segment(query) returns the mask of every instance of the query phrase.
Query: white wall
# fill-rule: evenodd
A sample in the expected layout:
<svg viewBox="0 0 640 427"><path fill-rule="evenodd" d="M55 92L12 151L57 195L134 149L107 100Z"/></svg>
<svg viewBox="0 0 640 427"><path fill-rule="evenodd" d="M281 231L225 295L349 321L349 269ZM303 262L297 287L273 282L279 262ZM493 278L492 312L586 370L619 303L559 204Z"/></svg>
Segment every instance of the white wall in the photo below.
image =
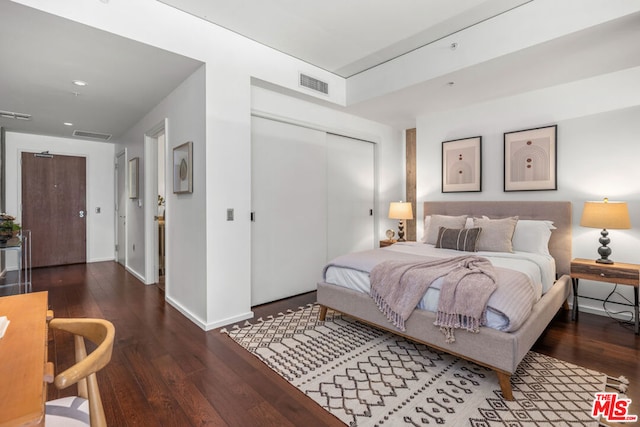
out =
<svg viewBox="0 0 640 427"><path fill-rule="evenodd" d="M114 190L114 146L110 143L10 132L6 132L6 173L8 178L6 192L6 211L13 215L17 215L17 221L21 222L21 212L19 207L21 203L21 193L20 178L21 174L20 161L22 151L37 152L48 151L53 154L86 157L86 172L87 196L86 200L87 214L87 262L114 260L114 229L115 213ZM16 264L8 259L8 269L15 268ZM95 213L99 206L101 213Z"/></svg>
<svg viewBox="0 0 640 427"><path fill-rule="evenodd" d="M206 277L205 204L206 197L205 132L205 65L188 78L121 138L117 141L116 152L121 152L126 146L128 158L140 157L140 200L144 206L139 206L138 200L128 200L127 212L128 254L127 267L144 281L148 281L145 259L146 242L145 237L145 225L153 222L157 195L151 195L154 209L150 210L145 209L147 185L143 185L147 167L144 152L144 135L166 119L168 123L164 138L168 154L165 158L166 181L163 186L167 189L165 199L166 285L166 297L169 302L202 327L206 324ZM194 146L193 183L193 194L173 194L173 178L172 149L188 141L192 141Z"/></svg>
<svg viewBox="0 0 640 427"><path fill-rule="evenodd" d="M638 139L640 128L640 67L628 70L483 103L441 113L421 116L417 120L418 160L418 201L433 200L567 200L573 203L573 257L596 259L600 230L579 227L584 200L600 200L604 197L628 202L633 230L610 230L613 261L640 263L640 170L637 165L640 154ZM503 133L553 124L558 124L558 191L503 192ZM483 136L483 191L479 193L441 193L441 141L476 136ZM580 294L604 299L612 286L582 280ZM582 299L579 308L602 314L602 303ZM620 292L633 301L632 287L622 287ZM422 217L422 207L419 206L418 217ZM422 236L422 228L418 226L418 236Z"/></svg>

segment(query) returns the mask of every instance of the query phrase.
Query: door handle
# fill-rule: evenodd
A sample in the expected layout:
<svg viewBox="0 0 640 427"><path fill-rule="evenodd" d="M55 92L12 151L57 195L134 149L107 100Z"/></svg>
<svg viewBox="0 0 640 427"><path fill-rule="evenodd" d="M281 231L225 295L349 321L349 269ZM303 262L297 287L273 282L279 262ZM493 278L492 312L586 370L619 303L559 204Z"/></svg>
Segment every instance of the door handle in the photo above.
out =
<svg viewBox="0 0 640 427"><path fill-rule="evenodd" d="M85 212L84 210L80 210L79 212L79 216L80 218L84 218L85 216Z"/></svg>

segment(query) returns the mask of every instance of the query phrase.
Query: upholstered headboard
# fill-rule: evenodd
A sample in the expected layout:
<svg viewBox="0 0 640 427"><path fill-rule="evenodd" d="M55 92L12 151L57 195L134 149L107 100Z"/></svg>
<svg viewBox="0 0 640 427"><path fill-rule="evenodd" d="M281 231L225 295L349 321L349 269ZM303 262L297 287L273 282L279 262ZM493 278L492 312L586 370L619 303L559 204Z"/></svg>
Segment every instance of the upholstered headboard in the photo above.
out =
<svg viewBox="0 0 640 427"><path fill-rule="evenodd" d="M521 219L527 219L548 220L552 221L557 229L553 230L549 244L549 251L556 261L556 268L558 276L570 273L570 264L572 257L572 207L570 202L548 201L453 201L449 202L424 202L424 216L433 214L448 215L466 215L478 217L484 215L491 218L500 218L517 215Z"/></svg>

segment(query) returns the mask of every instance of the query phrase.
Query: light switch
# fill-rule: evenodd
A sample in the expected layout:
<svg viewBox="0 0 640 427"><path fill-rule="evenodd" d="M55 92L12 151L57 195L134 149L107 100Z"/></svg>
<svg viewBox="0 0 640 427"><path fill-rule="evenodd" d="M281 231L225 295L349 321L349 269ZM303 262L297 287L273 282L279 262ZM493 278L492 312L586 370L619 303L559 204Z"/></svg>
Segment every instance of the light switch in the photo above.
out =
<svg viewBox="0 0 640 427"><path fill-rule="evenodd" d="M234 219L234 210L233 208L229 208L228 210L227 208L227 221L233 221Z"/></svg>
<svg viewBox="0 0 640 427"><path fill-rule="evenodd" d="M98 215L99 214L101 213L101 209L100 207L96 207L95 211Z"/></svg>

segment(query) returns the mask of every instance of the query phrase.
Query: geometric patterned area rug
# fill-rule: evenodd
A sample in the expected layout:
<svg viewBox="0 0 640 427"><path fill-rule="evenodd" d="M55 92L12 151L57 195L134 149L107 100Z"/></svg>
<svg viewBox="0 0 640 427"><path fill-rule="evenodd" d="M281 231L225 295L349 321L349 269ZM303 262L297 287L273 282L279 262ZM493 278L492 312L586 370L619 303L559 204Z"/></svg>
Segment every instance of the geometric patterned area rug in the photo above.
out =
<svg viewBox="0 0 640 427"><path fill-rule="evenodd" d="M319 404L349 426L492 426L597 426L599 422L591 417L591 409L596 392L603 392L607 381L607 375L533 352L528 353L511 379L515 401L504 401L495 373L486 368L359 322L329 310L326 322L318 321L319 305L310 305L303 308L223 332L228 333L230 337Z"/></svg>

